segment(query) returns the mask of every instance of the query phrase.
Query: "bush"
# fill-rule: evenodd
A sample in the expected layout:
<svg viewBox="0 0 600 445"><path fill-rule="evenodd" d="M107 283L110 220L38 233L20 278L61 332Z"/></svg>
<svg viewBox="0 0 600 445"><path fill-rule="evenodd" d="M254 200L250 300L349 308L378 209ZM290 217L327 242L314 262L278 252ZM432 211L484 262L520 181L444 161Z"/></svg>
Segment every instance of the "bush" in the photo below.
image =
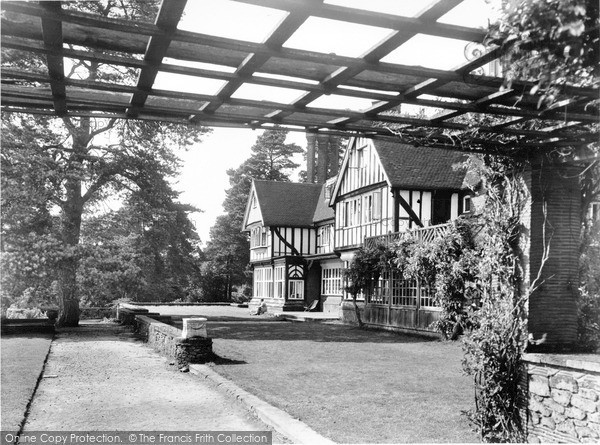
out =
<svg viewBox="0 0 600 445"><path fill-rule="evenodd" d="M19 308L12 306L7 310L7 319L47 319L46 315L41 309L37 308Z"/></svg>

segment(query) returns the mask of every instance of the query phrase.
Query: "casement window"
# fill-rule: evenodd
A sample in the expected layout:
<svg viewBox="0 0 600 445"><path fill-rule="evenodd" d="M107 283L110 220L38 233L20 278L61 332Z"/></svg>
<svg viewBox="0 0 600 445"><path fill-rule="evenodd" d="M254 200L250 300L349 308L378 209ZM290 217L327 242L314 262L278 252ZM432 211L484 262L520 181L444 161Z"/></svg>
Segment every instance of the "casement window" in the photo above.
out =
<svg viewBox="0 0 600 445"><path fill-rule="evenodd" d="M285 266L281 265L282 266L275 266L274 271L274 298L283 298L284 296L285 271Z"/></svg>
<svg viewBox="0 0 600 445"><path fill-rule="evenodd" d="M254 284L253 289L253 296L261 298L272 298L273 294L273 269L270 267L258 267L254 269L253 280Z"/></svg>
<svg viewBox="0 0 600 445"><path fill-rule="evenodd" d="M472 201L471 196L467 195L463 197L463 213L470 213L472 209Z"/></svg>
<svg viewBox="0 0 600 445"><path fill-rule="evenodd" d="M364 148L366 147L362 146L364 147L358 147L354 153L353 153L351 165L350 166L355 169L360 169L364 167Z"/></svg>
<svg viewBox="0 0 600 445"><path fill-rule="evenodd" d="M360 224L361 206L361 200L362 199L358 198L351 201L351 205L350 226L356 226Z"/></svg>
<svg viewBox="0 0 600 445"><path fill-rule="evenodd" d="M332 226L330 225L325 225L327 226L323 226L319 227L318 234L318 246L321 247L326 247L330 245L331 239Z"/></svg>
<svg viewBox="0 0 600 445"><path fill-rule="evenodd" d="M268 244L268 229L265 227L257 227L251 230L251 248L260 247L266 247Z"/></svg>
<svg viewBox="0 0 600 445"><path fill-rule="evenodd" d="M438 306L435 302L433 297L433 293L432 289L428 286L421 286L420 289L420 306L423 307L438 307Z"/></svg>
<svg viewBox="0 0 600 445"><path fill-rule="evenodd" d="M381 192L375 192L370 194L363 197L363 223L368 223L382 219L381 218Z"/></svg>
<svg viewBox="0 0 600 445"><path fill-rule="evenodd" d="M288 297L289 299L300 300L304 300L304 280L289 280L288 283L289 290Z"/></svg>
<svg viewBox="0 0 600 445"><path fill-rule="evenodd" d="M417 302L417 295L418 289L416 280L406 280L394 274L391 292L392 292L391 301L392 306L416 306Z"/></svg>
<svg viewBox="0 0 600 445"><path fill-rule="evenodd" d="M368 302L371 303L388 305L390 296L389 295L389 288L390 272L386 271L381 274L377 286L374 290L373 294L369 296Z"/></svg>
<svg viewBox="0 0 600 445"><path fill-rule="evenodd" d="M383 192L379 191L373 193L373 202L372 206L373 220L381 220L382 218L382 193Z"/></svg>
<svg viewBox="0 0 600 445"><path fill-rule="evenodd" d="M350 201L345 201L341 203L341 216L340 227L348 227L356 225L356 218L357 218L355 214L356 210L356 200L352 200Z"/></svg>
<svg viewBox="0 0 600 445"><path fill-rule="evenodd" d="M370 223L373 219L373 197L370 193L369 195L363 197L363 223Z"/></svg>
<svg viewBox="0 0 600 445"><path fill-rule="evenodd" d="M342 268L322 268L321 289L321 295L342 295Z"/></svg>

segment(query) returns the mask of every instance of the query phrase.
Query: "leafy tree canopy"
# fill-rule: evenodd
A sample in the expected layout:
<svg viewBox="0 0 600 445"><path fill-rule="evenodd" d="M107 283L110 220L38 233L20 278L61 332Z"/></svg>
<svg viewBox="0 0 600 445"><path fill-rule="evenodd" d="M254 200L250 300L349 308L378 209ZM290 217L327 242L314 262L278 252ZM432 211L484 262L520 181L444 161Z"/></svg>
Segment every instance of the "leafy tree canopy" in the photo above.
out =
<svg viewBox="0 0 600 445"><path fill-rule="evenodd" d="M507 69L505 73L506 85L509 89L513 81L517 79L533 80L537 82L531 93L541 92L540 104L551 105L565 85L588 86L598 85L600 40L600 27L599 6L597 0L502 0L502 15L499 21L490 27L489 43L499 44L507 47L505 65Z"/></svg>
<svg viewBox="0 0 600 445"><path fill-rule="evenodd" d="M56 277L60 310L59 324L78 325L80 288L77 277L81 259L79 249L82 233L82 222L94 206L107 199L125 198L133 194L153 208L171 211L178 195L167 186L166 179L174 174L180 165L175 150L198 142L208 129L202 127L186 128L169 124L66 116L51 119L37 116L13 114L2 114L2 163L3 185L10 187L10 192L3 197L3 232L6 248L27 250L21 239L25 237L40 236L51 237L60 247L49 250L62 254L54 263L53 271ZM71 2L67 8L93 10L105 17L142 17L151 23L155 19L158 1L127 0L99 2ZM82 59L67 63L65 76L94 81L134 81L138 73L133 69L120 68ZM40 70L44 65L42 58L33 54L2 49L2 67Z"/></svg>

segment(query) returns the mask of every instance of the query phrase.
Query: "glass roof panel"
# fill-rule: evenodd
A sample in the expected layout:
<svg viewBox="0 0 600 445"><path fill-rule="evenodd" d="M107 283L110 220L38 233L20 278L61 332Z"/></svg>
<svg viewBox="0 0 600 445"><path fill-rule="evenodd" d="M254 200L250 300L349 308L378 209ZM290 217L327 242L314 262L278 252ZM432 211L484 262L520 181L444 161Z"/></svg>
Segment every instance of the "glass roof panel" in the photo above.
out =
<svg viewBox="0 0 600 445"><path fill-rule="evenodd" d="M290 104L307 92L302 90L252 84L243 84L232 94L231 98L267 101L283 104Z"/></svg>
<svg viewBox="0 0 600 445"><path fill-rule="evenodd" d="M228 66L194 61L184 60L172 58L165 57L162 62L166 64L171 64L179 66L183 66L193 68L217 71L228 73L232 73L236 71L236 68Z"/></svg>
<svg viewBox="0 0 600 445"><path fill-rule="evenodd" d="M367 1L363 0L326 0L324 3L353 8L408 17L414 17L424 10L437 0L404 0L400 1L396 0L371 0Z"/></svg>
<svg viewBox="0 0 600 445"><path fill-rule="evenodd" d="M393 31L388 29L315 17L309 17L283 46L286 47L323 53L351 57L359 57L365 53Z"/></svg>
<svg viewBox="0 0 600 445"><path fill-rule="evenodd" d="M256 72L254 76L279 80L297 82L304 83L308 85L316 85L320 82L313 80L304 78L289 76L275 74L260 72Z"/></svg>
<svg viewBox="0 0 600 445"><path fill-rule="evenodd" d="M327 95L321 96L307 105L307 107L322 108L341 110L354 110L359 111L367 109L373 105L374 101L369 99L355 98L347 96L331 94L332 95Z"/></svg>
<svg viewBox="0 0 600 445"><path fill-rule="evenodd" d="M210 1L201 1L196 0L187 2L183 16L178 25L178 29L221 37L229 38L259 43L264 42L280 22L287 16L288 12L265 7L246 4L228 0Z"/></svg>
<svg viewBox="0 0 600 445"><path fill-rule="evenodd" d="M487 28L489 23L494 22L499 18L500 10L500 6L497 0L486 1L478 0L464 0L462 2L438 20L438 22L443 23L474 28Z"/></svg>
<svg viewBox="0 0 600 445"><path fill-rule="evenodd" d="M465 49L469 42L462 40L453 39L421 34L417 34L405 43L382 59L383 62L395 63L405 65L418 66L435 69L450 70L455 68L466 62Z"/></svg>
<svg viewBox="0 0 600 445"><path fill-rule="evenodd" d="M226 82L221 80L184 75L161 72L159 71L156 77L153 87L155 89L160 89L188 93L212 95L216 95L219 90L224 86Z"/></svg>

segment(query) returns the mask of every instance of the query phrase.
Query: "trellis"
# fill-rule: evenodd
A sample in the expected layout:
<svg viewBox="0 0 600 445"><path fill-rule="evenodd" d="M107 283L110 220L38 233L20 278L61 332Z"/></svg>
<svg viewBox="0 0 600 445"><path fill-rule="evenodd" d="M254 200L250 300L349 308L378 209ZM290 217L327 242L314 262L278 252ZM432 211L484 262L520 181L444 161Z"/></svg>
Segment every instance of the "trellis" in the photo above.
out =
<svg viewBox="0 0 600 445"><path fill-rule="evenodd" d="M46 69L26 71L4 66L2 72L2 111L61 116L137 119L194 125L261 128L277 125L293 130L328 133L388 136L399 131L418 140L418 129L429 128L436 134L449 131L458 138L429 137L428 145L442 145L462 149L455 141L468 134L471 148L495 152L516 147L551 149L581 146L597 140L598 109L585 106L598 97L598 88L567 87L551 108L538 109L539 93L530 94L533 82L514 82L510 89L501 89L503 81L499 76L480 74L480 68L502 57L502 48L494 47L448 71L381 61L388 55L419 34L463 40L467 42L482 42L486 31L439 22L440 18L460 4L463 0L438 0L416 17L405 17L329 4L316 0L236 0L240 2L286 11L287 15L262 44L181 30L178 26L186 5L186 0L164 0L153 23L120 18L108 18L67 8L68 2L2 2L2 48L43 55ZM387 29L389 35L359 58L288 48L284 44L311 17L315 17ZM100 82L65 77L64 58L93 61L114 66L135 68L139 72L135 84ZM224 86L214 95L156 89L154 84L159 71L225 81ZM232 98L235 91L246 84L295 89L303 92L299 98L289 103ZM311 106L316 99L331 94L373 101L367 109L335 109ZM404 104L438 108L441 112L428 117L416 117L401 113ZM494 116L498 123L485 125L466 123L459 118L469 113L482 117ZM187 62L198 62L231 68L227 70L190 67ZM182 63L167 63L165 57ZM529 124L538 121L535 129Z"/></svg>

